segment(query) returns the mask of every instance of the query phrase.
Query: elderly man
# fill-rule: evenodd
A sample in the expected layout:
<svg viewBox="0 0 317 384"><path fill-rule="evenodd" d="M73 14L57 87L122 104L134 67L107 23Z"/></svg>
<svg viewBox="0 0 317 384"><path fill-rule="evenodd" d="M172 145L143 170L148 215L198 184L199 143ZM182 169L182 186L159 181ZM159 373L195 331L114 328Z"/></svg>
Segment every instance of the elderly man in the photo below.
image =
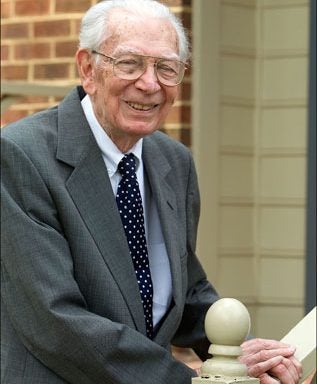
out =
<svg viewBox="0 0 317 384"><path fill-rule="evenodd" d="M3 201L2 216L2 315L2 383L54 384L63 383L84 384L189 383L196 372L172 357L170 344L193 348L202 359L207 356L208 344L202 327L206 310L218 297L194 254L199 211L199 196L194 166L189 151L182 145L157 131L166 117L175 99L184 74L188 57L188 45L184 29L166 6L152 0L100 1L86 13L82 22L79 47L76 56L82 86L75 89L56 107L20 121L3 129L2 164ZM283 384L298 383L300 367L293 355L295 349L277 342L255 339L244 343L242 360L248 365L250 374L260 377L263 384L276 383L278 377Z"/></svg>

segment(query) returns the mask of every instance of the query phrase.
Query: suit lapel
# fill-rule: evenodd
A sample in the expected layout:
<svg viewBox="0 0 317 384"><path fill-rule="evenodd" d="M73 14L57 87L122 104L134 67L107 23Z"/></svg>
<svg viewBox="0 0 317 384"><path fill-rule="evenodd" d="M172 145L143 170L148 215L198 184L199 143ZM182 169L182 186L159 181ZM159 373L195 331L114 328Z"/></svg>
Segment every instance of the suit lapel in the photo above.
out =
<svg viewBox="0 0 317 384"><path fill-rule="evenodd" d="M66 182L66 186L79 212L105 261L114 277L129 308L137 329L145 334L145 328L142 303L139 299L139 291L129 250L107 171L100 152L82 110L78 96L73 91L59 107L58 140L57 158L75 168Z"/></svg>
<svg viewBox="0 0 317 384"><path fill-rule="evenodd" d="M160 150L160 148L152 137L147 137L144 139L143 152L144 163L153 195L156 202L161 225L167 251L169 258L172 276L173 296L175 305L165 320L156 340L163 345L169 341L175 330L171 325L175 326L175 321L179 314L179 308L182 298L182 283L180 255L181 250L179 248L177 238L178 230L176 201L177 197L174 190L171 187L168 181L168 177L172 177L170 164Z"/></svg>

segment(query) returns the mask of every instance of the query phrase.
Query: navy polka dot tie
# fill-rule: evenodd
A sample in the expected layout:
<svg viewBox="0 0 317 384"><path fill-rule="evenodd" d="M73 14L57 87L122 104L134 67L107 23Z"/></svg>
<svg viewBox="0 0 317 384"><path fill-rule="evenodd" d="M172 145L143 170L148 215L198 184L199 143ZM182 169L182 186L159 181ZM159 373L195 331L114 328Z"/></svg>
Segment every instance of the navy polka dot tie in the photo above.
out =
<svg viewBox="0 0 317 384"><path fill-rule="evenodd" d="M136 169L135 158L132 153L124 156L118 165L118 170L122 176L117 192L116 199L122 222L126 235L138 283L143 306L146 325L147 335L151 339L153 336L153 323L152 316L153 294L153 289L149 265L148 254L145 234L143 208L137 177L135 171Z"/></svg>

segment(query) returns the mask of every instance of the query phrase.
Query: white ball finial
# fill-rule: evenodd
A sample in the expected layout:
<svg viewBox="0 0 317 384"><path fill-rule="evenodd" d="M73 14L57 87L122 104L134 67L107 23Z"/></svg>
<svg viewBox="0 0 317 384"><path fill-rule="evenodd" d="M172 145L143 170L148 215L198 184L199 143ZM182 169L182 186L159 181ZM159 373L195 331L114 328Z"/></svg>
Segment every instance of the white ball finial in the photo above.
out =
<svg viewBox="0 0 317 384"><path fill-rule="evenodd" d="M246 307L238 300L231 298L224 298L217 301L211 306L207 312L205 320L205 331L210 342L219 345L238 346L245 340L249 333L250 329L250 316Z"/></svg>
<svg viewBox="0 0 317 384"><path fill-rule="evenodd" d="M248 335L250 330L250 317L247 308L238 300L231 298L224 298L215 302L208 310L205 319L205 328L206 334L211 344L209 352L213 357L204 362L201 370L203 374L212 375L222 375L232 377L247 377L247 367L242 363L238 359L242 352L240 345L241 345Z"/></svg>

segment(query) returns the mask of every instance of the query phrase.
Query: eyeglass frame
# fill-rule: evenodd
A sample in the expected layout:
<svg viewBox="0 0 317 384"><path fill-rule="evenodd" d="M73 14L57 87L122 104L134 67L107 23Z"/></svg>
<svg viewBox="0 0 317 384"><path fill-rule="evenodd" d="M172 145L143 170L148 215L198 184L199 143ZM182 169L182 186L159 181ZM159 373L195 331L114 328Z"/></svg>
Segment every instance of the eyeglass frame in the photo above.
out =
<svg viewBox="0 0 317 384"><path fill-rule="evenodd" d="M154 63L155 73L157 79L160 83L166 86L176 86L180 84L183 80L185 72L187 68L185 63L183 61L174 59L170 59L166 58L153 56L149 55L144 55L132 53L126 53L146 58L153 58L158 60ZM162 60L173 61L174 61L179 63L183 65L183 74L181 77L180 81L174 84L166 84L160 80L160 77L158 76L157 69L157 63ZM105 54L101 52L95 50L91 50L91 53L100 55L112 61L112 67L114 75L122 79L121 77L116 74L115 69L115 62L118 58L113 57ZM146 70L146 68L141 74L134 79L124 79L122 80L134 81L138 79L143 75Z"/></svg>

